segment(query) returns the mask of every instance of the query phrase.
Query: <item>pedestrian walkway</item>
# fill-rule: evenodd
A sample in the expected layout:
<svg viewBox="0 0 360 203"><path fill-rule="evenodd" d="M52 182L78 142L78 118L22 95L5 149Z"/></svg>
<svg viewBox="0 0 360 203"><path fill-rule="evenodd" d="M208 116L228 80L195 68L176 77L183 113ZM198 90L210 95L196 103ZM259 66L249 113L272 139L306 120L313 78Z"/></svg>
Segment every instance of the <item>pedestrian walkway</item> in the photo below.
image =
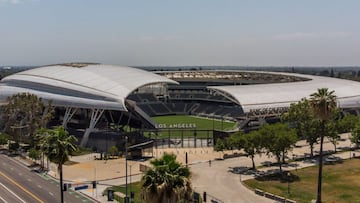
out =
<svg viewBox="0 0 360 203"><path fill-rule="evenodd" d="M240 155L244 152L235 150L222 152L216 152L211 148L171 148L169 149L154 149L154 155L159 158L165 153L173 153L177 156L177 160L186 165L186 156L190 168L192 172L192 183L195 191L201 193L205 191L209 194L225 202L249 203L256 202L264 203L273 201L257 195L251 190L242 185L242 181L250 178L254 178L254 175L241 175L231 172L231 169L237 167L252 167L251 158L240 156L234 158L222 159L225 154L235 154ZM96 190L90 189L81 190L82 193L100 202L107 202L107 196L103 196L103 192L108 186L125 184L125 178L126 174L125 165L125 159L123 158L108 160L96 160L94 156L99 156L99 154L90 154L81 156L71 157L71 159L75 164L64 166L64 177L65 181L80 184L89 184L96 179L98 183ZM149 160L128 160L128 175L132 175L131 179L133 182L141 180L140 164L145 164L149 165ZM306 156L310 152L310 148L305 141L299 141L293 151L288 154L289 159ZM275 158L264 155L254 157L257 167L262 166L259 170L266 171L279 168L274 166L267 167L266 164L276 162ZM314 165L314 162L295 161L291 165L283 166L284 170L293 170ZM341 149L349 148L351 144L348 138L349 134L343 134L336 148ZM344 158L348 158L355 153L356 157L360 152L342 152L335 155ZM56 165L51 164L49 174L57 178ZM327 140L324 144L324 150L334 150L334 146ZM314 152L319 151L319 145L315 145ZM211 164L208 163L211 159Z"/></svg>

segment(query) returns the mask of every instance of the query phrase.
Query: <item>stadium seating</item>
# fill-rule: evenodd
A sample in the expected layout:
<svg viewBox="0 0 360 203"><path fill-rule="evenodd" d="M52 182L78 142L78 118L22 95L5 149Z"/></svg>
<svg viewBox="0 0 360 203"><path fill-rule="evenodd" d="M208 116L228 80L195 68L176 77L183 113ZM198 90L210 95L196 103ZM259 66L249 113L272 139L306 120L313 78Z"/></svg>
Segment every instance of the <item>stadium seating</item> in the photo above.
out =
<svg viewBox="0 0 360 203"><path fill-rule="evenodd" d="M157 99L153 94L149 93L136 93L129 95L128 99L135 101L138 107L142 109L144 112L150 116L172 115L176 114L181 115L196 115L209 117L226 118L234 118L242 116L244 113L241 108L236 104L234 104L226 98L220 95L211 95L210 92L201 90L190 91L180 90L176 90L169 93L169 97L164 101Z"/></svg>

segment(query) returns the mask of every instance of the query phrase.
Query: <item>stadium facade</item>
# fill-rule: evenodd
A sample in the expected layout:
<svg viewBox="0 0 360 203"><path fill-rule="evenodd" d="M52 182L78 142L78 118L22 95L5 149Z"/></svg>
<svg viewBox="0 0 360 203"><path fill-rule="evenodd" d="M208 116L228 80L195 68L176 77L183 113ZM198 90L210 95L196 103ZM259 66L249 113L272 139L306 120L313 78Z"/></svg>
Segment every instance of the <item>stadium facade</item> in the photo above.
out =
<svg viewBox="0 0 360 203"><path fill-rule="evenodd" d="M334 91L338 98L338 107L345 109L356 109L360 107L360 83L352 81L334 78L289 73L246 71L207 70L201 71L170 71L152 72L130 67L83 63L72 63L70 64L50 65L21 72L2 78L0 85L0 104L6 104L7 98L16 93L27 92L35 94L45 102L50 101L57 107L57 119L66 127L71 120L75 120L79 123L87 121L81 145L86 145L89 135L95 131L103 122L108 122L132 126L141 129L147 124L152 127L156 126L149 116L176 114L186 114L238 120L242 117L261 111L268 113L279 110L277 114L287 110L291 103L297 102L315 92L320 88L327 88ZM78 113L87 114L87 117L75 118Z"/></svg>
<svg viewBox="0 0 360 203"><path fill-rule="evenodd" d="M121 66L117 66L97 64L77 64L66 64L46 66L32 69L11 75L2 79L0 87L0 100L2 104L6 103L7 98L17 93L28 92L36 95L41 98L44 102L51 101L53 106L66 108L62 120L62 125L66 126L67 124L78 109L89 109L91 113L89 125L84 134L81 145L86 145L90 133L94 130L95 126L101 118L105 110L112 110L122 112L128 112L128 108L132 105L126 105L126 97L132 92L144 86L159 86L167 84L178 84L175 81L150 72L139 69ZM131 116L128 116L129 121Z"/></svg>

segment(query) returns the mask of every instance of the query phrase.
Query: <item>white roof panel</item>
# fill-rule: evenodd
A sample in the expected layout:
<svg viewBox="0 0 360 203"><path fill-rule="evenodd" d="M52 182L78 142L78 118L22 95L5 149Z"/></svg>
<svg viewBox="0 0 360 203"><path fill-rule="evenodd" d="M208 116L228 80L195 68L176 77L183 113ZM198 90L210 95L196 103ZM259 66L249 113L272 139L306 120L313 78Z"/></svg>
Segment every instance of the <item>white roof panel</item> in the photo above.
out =
<svg viewBox="0 0 360 203"><path fill-rule="evenodd" d="M88 104L94 102L100 104L109 102L116 103L121 106L114 109L126 109L124 102L127 96L136 89L145 85L157 83L168 83L177 84L177 82L162 76L146 71L129 67L108 65L96 64L90 64L82 67L77 67L69 65L58 65L41 67L17 73L1 79L2 84L0 87L1 99L6 98L18 92L32 92L42 96L46 100L53 100L53 103L58 105L65 104L71 104L74 100L78 101L78 107L83 103L84 108L89 106ZM105 109L110 108L114 108L113 104L102 107Z"/></svg>
<svg viewBox="0 0 360 203"><path fill-rule="evenodd" d="M207 88L225 92L233 96L243 108L246 113L254 109L283 107L289 107L291 103L299 101L303 98L309 98L310 94L316 92L318 88L327 88L331 91L334 90L337 97L339 106L343 108L354 107L360 107L359 103L360 101L360 84L359 82L335 78L289 73L280 73L276 72L275 74L291 75L311 79L307 81L296 82L265 84L249 85L225 86L210 86ZM270 71L265 73L271 73Z"/></svg>

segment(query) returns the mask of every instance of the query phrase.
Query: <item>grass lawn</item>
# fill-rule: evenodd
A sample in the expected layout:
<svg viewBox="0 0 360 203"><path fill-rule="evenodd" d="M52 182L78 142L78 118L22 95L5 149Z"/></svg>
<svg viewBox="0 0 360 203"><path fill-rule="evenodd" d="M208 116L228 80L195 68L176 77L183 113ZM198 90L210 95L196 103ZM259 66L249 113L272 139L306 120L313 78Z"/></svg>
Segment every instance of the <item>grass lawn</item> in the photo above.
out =
<svg viewBox="0 0 360 203"><path fill-rule="evenodd" d="M360 159L352 159L333 165L324 165L323 170L322 200L324 203L339 203L360 202ZM291 171L293 179L290 183L290 195L288 195L288 183L285 181L281 181L276 178L269 178L265 180L258 180L252 179L243 182L251 188L255 188L291 199L295 200L300 203L309 203L312 199L316 199L317 187L317 182L318 166L313 166L295 171Z"/></svg>
<svg viewBox="0 0 360 203"><path fill-rule="evenodd" d="M141 203L141 182L134 182L136 183L128 184L128 195L130 198L130 191L132 191L134 192L134 203ZM115 186L108 188L104 191L105 195L107 195L107 189L111 189L115 191L116 192L122 192L124 195L126 192L125 184L121 186ZM116 200L119 201L117 202L124 203L124 199L122 198ZM130 189L131 187L131 190Z"/></svg>
<svg viewBox="0 0 360 203"><path fill-rule="evenodd" d="M131 191L133 191L135 195L134 196L134 203L142 203L143 201L141 199L141 182L136 182L131 184ZM122 192L124 195L126 192L125 185L120 185L122 186L115 186L107 188L104 192L105 195L107 195L107 189L111 189L115 191L116 192ZM115 200L121 203L124 203L124 199L122 198L118 199ZM128 186L128 194L130 198L130 183ZM201 196L200 198L200 202L202 202Z"/></svg>
<svg viewBox="0 0 360 203"><path fill-rule="evenodd" d="M189 126L195 124L197 128L186 128L180 129L174 128L170 133L170 137L181 137L181 135L184 137L194 137L194 130L209 130L209 133L205 131L197 131L197 138L203 138L212 137L212 129L219 130L228 130L234 128L235 122L228 121L224 120L216 120L199 117L184 115L173 115L171 116L165 116L151 117L157 124L161 126L166 126L168 129L171 126L178 124L188 124ZM158 135L159 138L165 138L169 136L168 130L160 131Z"/></svg>

